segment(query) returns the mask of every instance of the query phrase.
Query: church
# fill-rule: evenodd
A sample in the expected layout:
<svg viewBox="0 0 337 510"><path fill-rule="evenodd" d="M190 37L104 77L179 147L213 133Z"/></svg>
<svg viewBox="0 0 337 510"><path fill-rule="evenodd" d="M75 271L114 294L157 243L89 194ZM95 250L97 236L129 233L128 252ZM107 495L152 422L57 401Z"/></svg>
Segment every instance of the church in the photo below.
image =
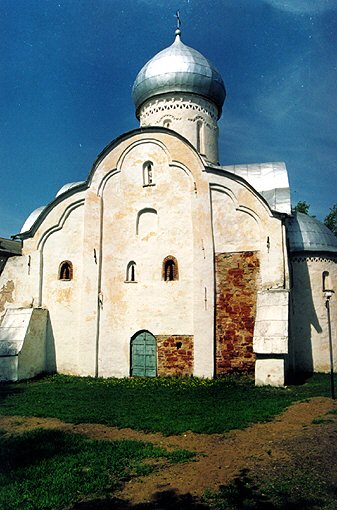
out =
<svg viewBox="0 0 337 510"><path fill-rule="evenodd" d="M20 233L13 236L14 241L0 239L0 380L22 380L47 372L99 377L160 376L192 376L210 378L230 373L254 373L257 385L283 386L290 375L297 372L329 371L331 359L327 310L329 304L333 350L337 343L337 311L335 294L337 277L337 238L316 219L299 213L292 213L287 169L283 162L220 166L218 155L218 124L226 94L224 83L215 66L199 52L183 44L179 27L172 45L155 55L138 73L131 91L140 128L121 135L104 149L93 164L87 180L64 185L50 203L34 211L25 222Z"/></svg>

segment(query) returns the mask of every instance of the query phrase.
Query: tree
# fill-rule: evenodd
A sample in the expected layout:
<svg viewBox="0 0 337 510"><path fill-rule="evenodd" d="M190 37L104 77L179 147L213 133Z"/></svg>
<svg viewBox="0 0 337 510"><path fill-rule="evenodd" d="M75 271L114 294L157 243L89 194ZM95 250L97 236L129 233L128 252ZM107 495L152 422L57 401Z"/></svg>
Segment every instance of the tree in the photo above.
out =
<svg viewBox="0 0 337 510"><path fill-rule="evenodd" d="M325 217L324 222L325 226L327 226L337 237L337 203L331 208L330 209L330 213Z"/></svg>
<svg viewBox="0 0 337 510"><path fill-rule="evenodd" d="M300 201L295 205L294 210L294 211L306 214L306 215L310 214L308 212L310 207L310 203L309 205L306 201Z"/></svg>

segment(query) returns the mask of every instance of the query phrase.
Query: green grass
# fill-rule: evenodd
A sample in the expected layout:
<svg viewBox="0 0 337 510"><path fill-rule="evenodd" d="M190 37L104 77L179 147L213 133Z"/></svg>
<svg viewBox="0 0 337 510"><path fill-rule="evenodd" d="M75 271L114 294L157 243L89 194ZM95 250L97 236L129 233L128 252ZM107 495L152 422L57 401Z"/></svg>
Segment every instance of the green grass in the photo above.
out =
<svg viewBox="0 0 337 510"><path fill-rule="evenodd" d="M329 487L323 480L306 467L297 467L296 471L289 466L271 473L263 480L256 477L252 477L248 469L243 469L237 477L230 484L221 487L219 491L206 491L203 500L210 510L336 510L336 500L333 487Z"/></svg>
<svg viewBox="0 0 337 510"><path fill-rule="evenodd" d="M308 382L300 386L292 386L285 388L255 387L252 379L245 377L229 377L213 380L190 378L161 378L93 379L56 375L33 381L0 385L0 414L45 417L55 417L68 422L78 423L82 422L101 423L122 428L126 427L147 431L157 431L166 434L178 434L188 430L200 433L223 433L232 429L242 429L253 423L270 420L293 402L316 396L330 396L329 377L325 375L316 375Z"/></svg>
<svg viewBox="0 0 337 510"><path fill-rule="evenodd" d="M321 418L316 418L312 420L312 424L320 425L321 424L325 424L334 423L334 420L332 419L320 417Z"/></svg>
<svg viewBox="0 0 337 510"><path fill-rule="evenodd" d="M120 484L132 476L148 474L154 467L145 463L147 459L165 458L170 462L181 462L191 459L195 454L182 450L168 451L140 441L94 441L83 436L52 430L37 429L18 435L9 436L0 432L0 510L38 510L59 509L82 499L86 496L94 497L111 496Z"/></svg>

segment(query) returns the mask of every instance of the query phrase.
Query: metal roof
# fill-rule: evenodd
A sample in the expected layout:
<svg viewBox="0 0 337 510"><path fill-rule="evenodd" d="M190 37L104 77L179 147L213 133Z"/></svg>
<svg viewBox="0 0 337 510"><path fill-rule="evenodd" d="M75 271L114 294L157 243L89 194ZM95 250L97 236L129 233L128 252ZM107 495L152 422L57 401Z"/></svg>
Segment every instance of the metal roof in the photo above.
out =
<svg viewBox="0 0 337 510"><path fill-rule="evenodd" d="M29 231L32 226L37 219L45 208L46 208L46 206L42 206L32 211L34 212L31 212L27 219L25 221L20 231L20 233L23 233Z"/></svg>
<svg viewBox="0 0 337 510"><path fill-rule="evenodd" d="M315 218L305 214L297 212L295 212L293 216L286 219L286 226L289 251L292 253L297 252L309 251L314 252L337 252L337 237L322 223Z"/></svg>
<svg viewBox="0 0 337 510"><path fill-rule="evenodd" d="M248 164L221 166L222 169L244 178L254 189L262 195L269 205L272 210L283 213L291 214L291 205L290 192L287 168L284 162L272 162L268 163Z"/></svg>
<svg viewBox="0 0 337 510"><path fill-rule="evenodd" d="M35 222L46 208L48 207L46 205L38 208L31 212L27 219L25 221L20 231L20 234L22 234L29 231ZM62 186L55 196L55 198L57 198L61 195L66 192L82 185L85 184L85 181L78 181L80 182L76 182L68 183Z"/></svg>
<svg viewBox="0 0 337 510"><path fill-rule="evenodd" d="M137 109L148 99L155 96L167 93L178 92L193 93L205 97L213 102L217 106L220 117L226 93L224 84L220 74L212 63L196 50L182 43L180 37L180 32L178 29L175 41L172 45L156 54L151 60L147 62L138 74L134 83L132 91L133 100Z"/></svg>
<svg viewBox="0 0 337 510"><path fill-rule="evenodd" d="M21 242L16 241L4 238L0 238L0 255L5 255L9 256L14 255L21 255L22 251L22 246Z"/></svg>
<svg viewBox="0 0 337 510"><path fill-rule="evenodd" d="M62 186L59 190L55 196L57 197L63 193L64 193L70 189L71 189L77 186L81 185L85 183L85 181L77 181L79 182L74 182L68 183Z"/></svg>

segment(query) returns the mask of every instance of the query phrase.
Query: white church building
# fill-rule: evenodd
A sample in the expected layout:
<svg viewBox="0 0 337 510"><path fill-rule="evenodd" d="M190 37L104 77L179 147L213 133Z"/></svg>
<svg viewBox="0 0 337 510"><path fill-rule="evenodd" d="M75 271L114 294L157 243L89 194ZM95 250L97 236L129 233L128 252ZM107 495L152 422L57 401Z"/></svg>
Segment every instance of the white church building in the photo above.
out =
<svg viewBox="0 0 337 510"><path fill-rule="evenodd" d="M156 55L141 69L133 86L133 98L140 127L113 140L97 158L86 181L64 185L51 202L32 213L15 239L22 241L22 253L9 249L0 270L0 380L20 380L45 372L104 377L153 376L193 376L210 378L233 372L255 372L256 384L283 385L289 373L296 371L330 371L330 354L325 290L337 289L337 239L321 222L302 214L292 215L287 170L283 162L220 166L218 159L218 124L226 94L222 78L212 63L197 51L185 45L178 28L173 44ZM336 297L331 295L332 342L336 348L337 316Z"/></svg>

